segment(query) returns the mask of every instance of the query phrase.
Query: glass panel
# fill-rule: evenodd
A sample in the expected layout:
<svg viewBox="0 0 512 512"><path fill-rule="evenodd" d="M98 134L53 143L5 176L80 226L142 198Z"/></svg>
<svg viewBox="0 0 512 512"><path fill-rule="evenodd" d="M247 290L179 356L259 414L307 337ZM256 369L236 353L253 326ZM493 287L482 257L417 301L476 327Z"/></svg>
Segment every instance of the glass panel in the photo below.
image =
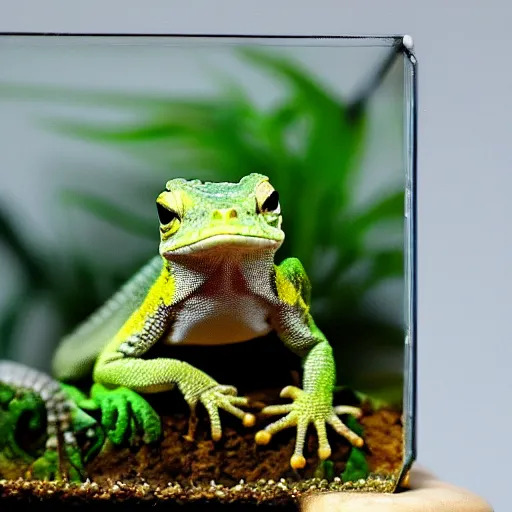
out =
<svg viewBox="0 0 512 512"><path fill-rule="evenodd" d="M202 495L216 500L237 499L286 501L309 489L394 491L415 457L415 241L416 61L400 37L322 38L34 36L0 36L0 165L3 170L0 224L0 334L0 423L9 442L0 451L0 478L15 479L31 470L34 478L53 478L67 466L69 477L108 486L107 480L120 481L128 494L147 485L167 490L167 497ZM48 405L49 422L36 396L52 397L51 376L78 387L83 396L65 388L72 417L53 424L55 400ZM36 419L29 425L8 408L15 398ZM153 261L99 312L94 313L149 260ZM108 436L114 451L97 453ZM73 431L64 437L51 433L62 428ZM9 361L17 361L33 370L22 370ZM17 399L12 392L27 387Z"/></svg>
<svg viewBox="0 0 512 512"><path fill-rule="evenodd" d="M405 327L404 390L404 464L402 478L415 460L416 453L416 344L416 211L416 187L417 103L416 93L417 81L417 66L416 57L407 49L404 54L405 78L405 151L406 197L405 206L405 253L406 257L405 276Z"/></svg>

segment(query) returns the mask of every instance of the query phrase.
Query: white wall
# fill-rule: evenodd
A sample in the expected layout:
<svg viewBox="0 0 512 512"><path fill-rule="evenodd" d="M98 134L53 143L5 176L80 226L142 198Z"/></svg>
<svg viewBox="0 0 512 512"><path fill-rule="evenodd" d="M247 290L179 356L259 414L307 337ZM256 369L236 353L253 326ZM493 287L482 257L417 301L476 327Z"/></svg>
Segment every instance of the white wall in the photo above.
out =
<svg viewBox="0 0 512 512"><path fill-rule="evenodd" d="M482 494L499 510L508 510L510 445L506 437L512 429L510 392L512 388L510 326L511 309L509 264L512 258L510 227L512 204L510 200L512 157L510 152L512 75L510 65L512 9L507 0L481 2L479 7L457 7L463 5L438 1L384 2L305 0L262 1L250 4L233 0L202 1L190 0L185 8L182 1L155 0L144 9L138 1L89 1L85 3L21 1L4 8L0 20L0 30L110 32L310 34L410 33L415 39L420 67L419 167L420 173L419 313L420 371L419 460L445 478Z"/></svg>

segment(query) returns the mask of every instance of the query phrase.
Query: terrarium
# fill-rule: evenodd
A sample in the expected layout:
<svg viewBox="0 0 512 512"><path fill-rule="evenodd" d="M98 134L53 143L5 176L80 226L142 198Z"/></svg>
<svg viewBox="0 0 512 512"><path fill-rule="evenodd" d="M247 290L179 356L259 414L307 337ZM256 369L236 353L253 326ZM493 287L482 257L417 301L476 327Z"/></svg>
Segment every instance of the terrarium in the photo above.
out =
<svg viewBox="0 0 512 512"><path fill-rule="evenodd" d="M42 35L2 35L0 41L0 164L2 171L0 233L2 285L0 294L0 492L4 503L26 500L79 504L136 502L148 504L289 504L311 492L395 492L402 488L415 455L415 228L416 64L410 37L274 37L80 36Z"/></svg>

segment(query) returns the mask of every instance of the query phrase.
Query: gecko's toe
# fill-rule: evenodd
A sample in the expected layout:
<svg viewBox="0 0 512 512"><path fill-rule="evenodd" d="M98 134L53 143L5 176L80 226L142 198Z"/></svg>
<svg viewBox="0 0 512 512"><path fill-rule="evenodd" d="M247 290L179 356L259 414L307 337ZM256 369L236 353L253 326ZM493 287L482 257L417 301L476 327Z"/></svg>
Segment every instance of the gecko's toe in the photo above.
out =
<svg viewBox="0 0 512 512"><path fill-rule="evenodd" d="M236 397L238 393L238 391L236 387L229 385L219 385L221 384L217 385L215 389L219 392L225 395Z"/></svg>
<svg viewBox="0 0 512 512"><path fill-rule="evenodd" d="M330 447L331 446L323 446L318 449L318 455L321 460L327 460L331 455L332 451Z"/></svg>
<svg viewBox="0 0 512 512"><path fill-rule="evenodd" d="M351 430L334 414L329 418L328 417L327 422L333 427L336 432L344 437L354 446L359 448L364 445L364 441L361 437Z"/></svg>
<svg viewBox="0 0 512 512"><path fill-rule="evenodd" d="M299 388L295 386L294 386L289 385L282 389L280 393L280 397L283 398L289 398L295 401L298 397L304 393L304 391Z"/></svg>
<svg viewBox="0 0 512 512"><path fill-rule="evenodd" d="M268 432L264 430L260 430L262 431L257 432L255 436L255 442L260 445L267 445L270 441L272 437L272 435Z"/></svg>
<svg viewBox="0 0 512 512"><path fill-rule="evenodd" d="M243 418L243 424L244 426L249 428L254 426L256 422L256 416L250 413L246 413Z"/></svg>
<svg viewBox="0 0 512 512"><path fill-rule="evenodd" d="M355 417L355 418L359 418L362 416L363 412L361 408L350 406L340 405L333 408L334 412L338 415L349 414Z"/></svg>
<svg viewBox="0 0 512 512"><path fill-rule="evenodd" d="M290 464L293 469L302 469L304 468L306 464L306 460L304 456L302 455L295 454L291 457L290 462Z"/></svg>

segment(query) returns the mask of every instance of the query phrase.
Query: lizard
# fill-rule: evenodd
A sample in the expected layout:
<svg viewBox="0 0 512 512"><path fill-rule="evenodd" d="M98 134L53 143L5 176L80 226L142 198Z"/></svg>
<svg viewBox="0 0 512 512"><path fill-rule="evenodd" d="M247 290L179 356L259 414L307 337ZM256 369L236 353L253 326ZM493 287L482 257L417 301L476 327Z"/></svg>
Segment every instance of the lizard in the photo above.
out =
<svg viewBox="0 0 512 512"><path fill-rule="evenodd" d="M291 399L290 403L266 406L260 411L264 415L283 415L255 433L255 443L267 446L276 433L287 428L296 428L295 447L289 463L293 469L305 468L306 462L303 452L308 425L313 424L318 435L318 456L325 461L332 455L327 433L327 424L354 446L362 447L364 440L344 424L339 416L345 414L360 417L360 408L343 405L334 406L335 364L331 345L315 323L310 311L311 283L299 259L291 257L276 265L275 255L285 238L278 192L264 174L252 173L235 182L207 182L178 178L170 179L156 199L160 235L159 252L99 309L62 340L53 358L53 373L59 381L70 382L92 375L90 398L101 410L101 421L111 441L118 445L142 431L144 442L157 440L161 433L160 417L141 395L163 392L178 387L190 409L189 437L193 438L196 407L200 402L208 412L212 439L217 442L222 436L220 409L240 419L245 427L255 426L255 416L243 410L249 403L233 386L221 384L199 369L183 361L167 357L148 358L148 351L157 344L213 345L245 342L275 332L280 340L302 360L303 387L287 385L281 392L280 397Z"/></svg>
<svg viewBox="0 0 512 512"><path fill-rule="evenodd" d="M5 437L1 444L9 460L17 466L28 465L26 477L44 480L61 480L82 481L86 478L85 464L97 454L103 445L105 436L97 421L77 406L76 400L85 401L87 397L73 388L70 392L57 381L45 373L16 362L0 359L0 406L4 408ZM18 422L28 413L30 414L29 428L33 431L46 424L46 436L44 448L40 456L35 459L20 446L17 437ZM40 403L27 397L24 393L32 393L39 398L46 413L45 420L40 415Z"/></svg>

